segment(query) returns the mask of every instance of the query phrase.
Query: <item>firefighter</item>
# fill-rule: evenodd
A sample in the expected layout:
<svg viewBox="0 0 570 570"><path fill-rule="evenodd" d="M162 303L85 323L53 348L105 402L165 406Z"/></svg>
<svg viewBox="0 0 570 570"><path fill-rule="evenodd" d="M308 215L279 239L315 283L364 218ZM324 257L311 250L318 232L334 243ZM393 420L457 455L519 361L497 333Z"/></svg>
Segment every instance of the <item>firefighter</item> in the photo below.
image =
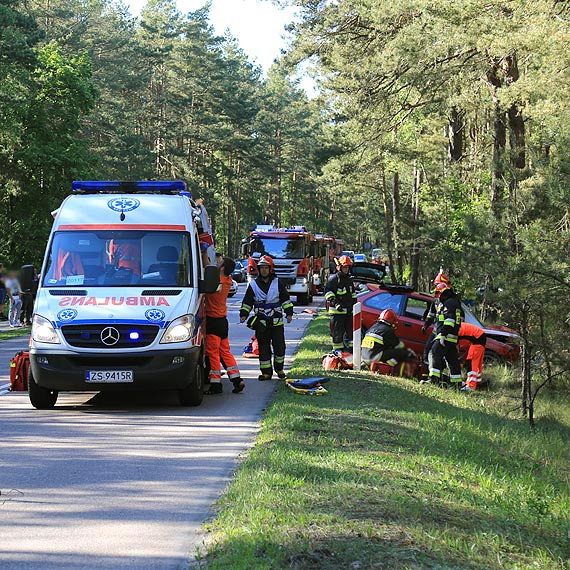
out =
<svg viewBox="0 0 570 570"><path fill-rule="evenodd" d="M338 350L342 351L344 348L344 338L347 337L349 350L351 353L353 348L353 329L352 324L353 307L356 302L357 294L350 273L350 268L353 264L349 256L343 255L338 259L337 268L337 272L329 278L325 288L325 297L329 304L329 313L332 323L332 341L333 351Z"/></svg>
<svg viewBox="0 0 570 570"><path fill-rule="evenodd" d="M398 327L398 317L394 310L390 309L385 309L380 314L377 320L366 333L362 341L362 359L369 366L375 362L384 362L392 366L404 361L412 356L415 358L415 354L411 351L405 348L404 343L400 341L394 330Z"/></svg>
<svg viewBox="0 0 570 570"><path fill-rule="evenodd" d="M485 332L479 327L462 321L459 331L459 341L469 341L469 348L466 359L466 365L468 370L466 383L461 389L465 391L475 391L482 382L482 369L485 352L486 336Z"/></svg>
<svg viewBox="0 0 570 570"><path fill-rule="evenodd" d="M427 330L436 319L437 309L440 303L439 299L436 297L424 314L423 318L424 320L424 324L422 328L422 333L425 334ZM424 350L424 355L423 359L427 364L435 336L435 328L431 333L426 343ZM451 287L451 281L447 275L440 271L440 273L434 278L433 283L434 287L436 287L438 283L448 283ZM433 291L435 294L435 289Z"/></svg>
<svg viewBox="0 0 570 570"><path fill-rule="evenodd" d="M245 388L240 376L240 372L235 359L230 350L228 334L227 305L227 297L232 284L231 275L235 268L235 262L228 258L223 258L219 263L221 288L218 292L206 295L206 355L209 360L210 367L209 380L210 386L206 394L219 394L223 392L221 374L222 363L226 369L228 376L234 387L233 393L240 393Z"/></svg>
<svg viewBox="0 0 570 570"><path fill-rule="evenodd" d="M457 386L461 381L461 372L458 354L458 336L461 323L461 306L459 298L454 291L450 283L440 281L435 288L435 294L439 302L436 308L436 317L434 329L435 335L429 358L429 378L423 382L441 382L441 374L445 360L450 369L450 382Z"/></svg>
<svg viewBox="0 0 570 570"><path fill-rule="evenodd" d="M260 381L271 380L274 369L280 379L285 379L284 364L286 346L284 332L283 314L285 314L287 322L291 322L293 314L293 306L284 283L277 278L274 272L274 261L269 255L262 255L257 263L259 276L248 285L240 310L240 323L245 322L253 309L253 314L248 321L248 326L254 330L259 344ZM271 361L272 355L273 348L273 367Z"/></svg>

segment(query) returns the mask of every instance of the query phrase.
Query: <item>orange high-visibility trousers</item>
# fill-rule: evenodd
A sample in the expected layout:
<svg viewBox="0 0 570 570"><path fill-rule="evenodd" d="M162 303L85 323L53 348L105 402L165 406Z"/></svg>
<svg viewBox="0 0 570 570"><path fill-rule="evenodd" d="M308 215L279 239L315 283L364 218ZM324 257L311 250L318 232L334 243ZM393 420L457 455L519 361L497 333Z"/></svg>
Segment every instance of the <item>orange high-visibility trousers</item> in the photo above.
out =
<svg viewBox="0 0 570 570"><path fill-rule="evenodd" d="M214 334L206 334L206 355L209 359L210 369L209 379L210 383L221 383L221 376L222 362L226 370L230 380L234 380L240 377L240 373L235 359L230 350L229 337L223 339Z"/></svg>
<svg viewBox="0 0 570 570"><path fill-rule="evenodd" d="M485 351L485 346L478 344L471 344L469 348L466 360L471 361L471 371L467 375L467 380L466 384L469 388L476 389L478 385L482 380L482 369Z"/></svg>

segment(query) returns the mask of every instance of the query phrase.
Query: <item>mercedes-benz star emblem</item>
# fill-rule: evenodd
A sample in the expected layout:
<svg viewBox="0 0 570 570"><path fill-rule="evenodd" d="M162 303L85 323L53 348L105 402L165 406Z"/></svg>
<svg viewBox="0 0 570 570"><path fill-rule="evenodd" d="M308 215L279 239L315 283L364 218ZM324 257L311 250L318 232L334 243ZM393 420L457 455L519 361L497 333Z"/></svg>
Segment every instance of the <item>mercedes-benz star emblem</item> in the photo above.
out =
<svg viewBox="0 0 570 570"><path fill-rule="evenodd" d="M105 345L109 346L113 346L119 341L120 335L119 331L113 327L107 327L102 330L100 336L101 340Z"/></svg>

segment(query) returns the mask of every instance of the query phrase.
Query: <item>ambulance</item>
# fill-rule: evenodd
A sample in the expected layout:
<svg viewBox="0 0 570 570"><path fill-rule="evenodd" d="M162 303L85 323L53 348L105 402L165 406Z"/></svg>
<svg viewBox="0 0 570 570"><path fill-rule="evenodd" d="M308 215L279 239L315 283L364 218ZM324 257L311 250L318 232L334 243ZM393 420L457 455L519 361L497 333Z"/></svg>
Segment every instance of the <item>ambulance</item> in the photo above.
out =
<svg viewBox="0 0 570 570"><path fill-rule="evenodd" d="M204 314L205 294L215 292L219 284L219 271L213 263L214 252L208 216L204 206L193 201L183 181L77 181L72 184L73 192L54 213L54 220L42 268L31 329L29 395L32 405L40 410L55 407L59 391L177 390L181 405L201 404L206 376Z"/></svg>

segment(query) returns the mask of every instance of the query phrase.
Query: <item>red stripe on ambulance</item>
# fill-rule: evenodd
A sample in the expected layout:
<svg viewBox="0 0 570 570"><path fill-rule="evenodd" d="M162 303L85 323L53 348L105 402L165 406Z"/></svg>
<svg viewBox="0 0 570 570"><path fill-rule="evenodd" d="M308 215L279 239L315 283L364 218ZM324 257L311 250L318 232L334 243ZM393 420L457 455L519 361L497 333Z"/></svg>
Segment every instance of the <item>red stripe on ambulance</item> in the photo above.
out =
<svg viewBox="0 0 570 570"><path fill-rule="evenodd" d="M77 305L82 306L119 306L123 305L132 306L170 306L168 300L164 297L107 297L103 298L91 297L62 297L58 305L64 307L68 306L72 307Z"/></svg>

